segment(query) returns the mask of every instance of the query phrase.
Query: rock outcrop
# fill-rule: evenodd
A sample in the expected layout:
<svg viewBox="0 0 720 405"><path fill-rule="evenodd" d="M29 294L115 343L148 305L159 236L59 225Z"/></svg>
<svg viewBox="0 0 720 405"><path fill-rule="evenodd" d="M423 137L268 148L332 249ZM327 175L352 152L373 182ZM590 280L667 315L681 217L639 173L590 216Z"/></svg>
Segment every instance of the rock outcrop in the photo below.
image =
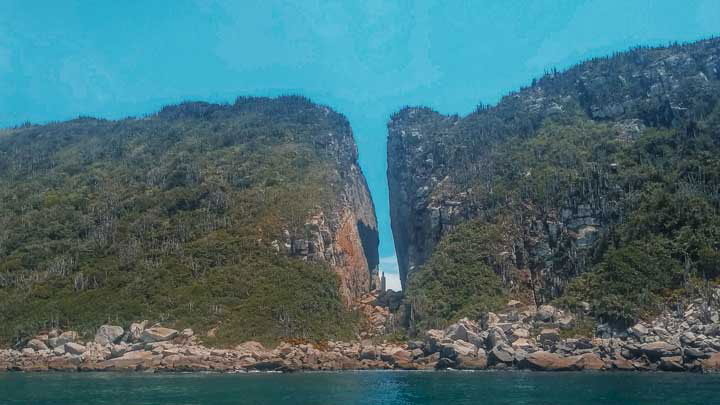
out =
<svg viewBox="0 0 720 405"><path fill-rule="evenodd" d="M379 240L376 216L374 206L366 180L359 165L357 148L350 125L345 118L326 107L318 107L323 109L326 115L338 115L337 126L331 130L315 134L315 147L322 149L323 153L331 157L341 183L330 211L311 212L301 230L293 232L289 229L284 230L282 239L275 240L271 243L277 250L308 260L325 262L334 270L341 280L340 290L346 304L350 305L372 290L380 287L378 270L379 258L378 250Z"/></svg>
<svg viewBox="0 0 720 405"><path fill-rule="evenodd" d="M284 244L293 256L300 256L308 260L320 260L328 263L338 275L341 281L341 293L348 304L354 303L363 295L380 287L378 269L379 260L378 249L379 241L375 211L368 187L357 162L357 152L354 142L351 138L342 138L347 144L339 152L341 157L339 161L344 169L341 176L345 181L341 194L338 199L336 211L329 213L321 212L311 217L304 227L306 237L293 239L288 231Z"/></svg>
<svg viewBox="0 0 720 405"><path fill-rule="evenodd" d="M609 123L620 139L631 141L649 127L684 129L693 120L709 114L720 90L720 40L712 39L691 44L664 48L642 48L580 64L562 73L552 72L526 88L505 97L494 107L480 106L477 111L465 117L443 115L424 107L408 107L394 114L388 124L388 177L392 226L400 269L401 281L405 289L408 276L424 264L441 238L469 219L481 217L487 208L482 202L494 193L494 174L508 168L494 167L493 154L497 148L508 149L517 141L534 136L546 119L560 120L578 117L600 123ZM597 184L592 184L592 192L577 192L556 208L516 214L517 228L509 250L500 252L510 258L512 265L532 272L539 287L537 293L539 303L558 296L572 276L586 271L584 256L607 228L618 220L617 191L598 171ZM534 176L529 171L517 176Z"/></svg>
<svg viewBox="0 0 720 405"><path fill-rule="evenodd" d="M125 333L122 327L109 325L102 325L98 330L95 336L95 342L101 345L105 345L118 342L122 337Z"/></svg>

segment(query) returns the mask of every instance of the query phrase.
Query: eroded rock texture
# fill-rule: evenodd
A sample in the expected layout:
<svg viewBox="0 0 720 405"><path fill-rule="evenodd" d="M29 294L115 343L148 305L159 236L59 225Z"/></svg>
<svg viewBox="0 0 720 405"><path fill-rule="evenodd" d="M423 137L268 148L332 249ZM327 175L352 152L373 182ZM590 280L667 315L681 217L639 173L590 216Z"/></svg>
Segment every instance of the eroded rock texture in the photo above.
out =
<svg viewBox="0 0 720 405"><path fill-rule="evenodd" d="M392 225L399 262L402 283L428 259L439 240L459 224L484 215L486 207L481 203L494 193L493 173L501 169L494 166L493 152L534 136L547 120L563 121L577 118L607 124L620 139L630 142L649 128L685 128L692 134L694 121L705 118L715 106L720 85L720 40L714 39L686 45L663 48L639 48L607 58L598 58L576 66L564 72L548 74L528 87L504 97L495 107L481 106L473 113L465 117L443 115L424 107L408 107L394 114L388 124L388 177ZM513 248L500 254L510 257L516 268L530 269L539 280L547 297L556 296L568 279L584 270L584 256L610 224L619 221L618 195L629 190L619 190L606 179L615 167L593 168L594 184L572 191L560 206L539 210L530 205L522 215L512 218ZM517 176L534 176L528 171Z"/></svg>
<svg viewBox="0 0 720 405"><path fill-rule="evenodd" d="M337 153L340 170L340 177L343 181L342 190L337 197L336 208L331 212L320 212L312 216L305 225L304 233L306 237L292 239L290 232L286 232L285 247L290 249L292 255L302 256L309 260L318 260L327 262L341 278L341 292L347 303L353 302L372 289L379 287L378 276L378 246L379 242L376 217L373 204L368 187L357 161L357 150L348 126L345 135L338 136L339 142Z"/></svg>

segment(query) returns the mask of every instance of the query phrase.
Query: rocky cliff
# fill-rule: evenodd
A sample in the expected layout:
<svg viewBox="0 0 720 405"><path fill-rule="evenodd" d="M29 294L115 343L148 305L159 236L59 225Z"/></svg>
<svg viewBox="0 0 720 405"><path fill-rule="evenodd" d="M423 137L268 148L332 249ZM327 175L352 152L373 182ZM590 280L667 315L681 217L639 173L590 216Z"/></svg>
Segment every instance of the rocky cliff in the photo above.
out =
<svg viewBox="0 0 720 405"><path fill-rule="evenodd" d="M355 327L350 306L376 285L378 236L373 204L357 159L357 150L349 123L344 116L301 97L274 98L240 98L233 104L223 105L194 102L165 107L155 115L112 121L83 117L67 122L25 126L0 132L0 304L1 341L8 342L47 327L92 328L107 319L127 320L141 318L191 325L201 331L213 330L219 340L351 336Z"/></svg>
<svg viewBox="0 0 720 405"><path fill-rule="evenodd" d="M716 170L708 154L717 149L720 78L720 40L714 39L690 44L656 48L640 48L579 64L563 72L552 72L526 87L503 98L495 107L481 105L467 117L445 116L424 107L408 107L394 114L388 124L388 177L392 225L403 285L413 297L412 279L434 255L446 258L445 251L436 251L439 242L471 222L483 232L498 234L498 240L480 260L500 278L507 291L538 304L564 296L569 282L589 272L608 274L609 250L624 248L656 231L674 240L672 226L659 225L660 217L649 219L660 206L639 206L665 192L677 199L679 206L695 197L701 199L713 217L717 214L716 177L705 175ZM438 285L438 266L431 265L435 276L423 275L415 291L427 293ZM647 230L643 236L623 224L643 216ZM677 250L664 252L688 269L693 266ZM718 236L711 232L705 243L710 250L717 249ZM705 260L693 255L693 264ZM663 188L663 192L650 191L651 187ZM459 312L444 307L446 314ZM692 226L690 221L675 226ZM698 193L685 192L695 187ZM595 302L599 308L608 303ZM689 163L681 168L683 158Z"/></svg>
<svg viewBox="0 0 720 405"><path fill-rule="evenodd" d="M337 134L332 133L328 135L337 139L328 139L328 147L336 157L341 186L331 212L320 211L313 214L304 225L302 234L293 236L287 229L284 233L284 246L292 256L299 256L307 260L317 260L327 262L338 275L341 281L341 292L347 304L355 303L364 294L379 287L378 265L379 261L378 249L379 241L375 211L368 187L357 160L357 149L348 122ZM274 246L279 246L278 241L273 241Z"/></svg>

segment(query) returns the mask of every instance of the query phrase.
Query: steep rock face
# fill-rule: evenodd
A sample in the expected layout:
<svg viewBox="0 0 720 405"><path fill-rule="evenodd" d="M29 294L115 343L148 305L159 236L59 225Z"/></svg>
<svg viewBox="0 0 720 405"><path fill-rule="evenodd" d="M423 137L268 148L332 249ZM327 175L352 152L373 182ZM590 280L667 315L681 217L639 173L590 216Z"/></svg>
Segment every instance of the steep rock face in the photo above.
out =
<svg viewBox="0 0 720 405"><path fill-rule="evenodd" d="M537 135L548 120L562 122L574 119L590 120L610 129L619 139L630 142L651 127L685 129L692 135L695 122L708 116L716 106L720 84L720 40L712 39L687 45L664 48L639 48L607 58L599 58L576 66L564 72L548 74L528 87L504 97L495 107L481 106L467 117L445 116L423 107L406 108L396 113L388 123L388 177L392 225L400 267L401 280L405 288L409 275L418 270L430 256L439 240L463 222L495 213L486 210L497 186L493 176L507 167L498 167L492 156ZM499 253L511 258L515 268L527 270L541 287L539 301L556 297L572 277L586 270L586 255L610 224L617 223L621 209L618 205L620 190L608 180L615 167L592 167L595 180L592 185L571 190L561 203L540 210L529 201L505 201L495 205L516 204L510 233L514 234L511 250ZM517 175L530 177L535 174L528 171ZM516 207L526 204L521 215ZM516 162L519 169L526 162Z"/></svg>
<svg viewBox="0 0 720 405"><path fill-rule="evenodd" d="M347 304L353 303L364 294L379 287L378 274L378 265L379 261L378 250L379 241L375 211L366 181L357 162L357 150L349 128L343 128L343 135L338 135L339 143L333 147L339 163L339 173L343 183L332 212L319 212L312 216L304 226L303 237L293 238L289 232L285 232L285 246L293 255L302 257L307 260L318 260L327 262L341 279L341 292Z"/></svg>
<svg viewBox="0 0 720 405"><path fill-rule="evenodd" d="M388 178L391 222L398 260L401 280L404 290L408 274L425 262L443 233L451 229L454 224L469 217L469 213L459 199L466 198L466 194L449 195L447 200L431 194L436 188L441 191L445 173L442 162L436 162L433 144L458 121L458 117L445 117L429 109L420 108L403 110L388 123Z"/></svg>
<svg viewBox="0 0 720 405"><path fill-rule="evenodd" d="M377 286L379 256L378 251L379 240L374 205L364 176L359 166L357 148L350 125L346 118L327 107L309 104L300 106L312 110L308 115L319 114L329 121L329 125L321 120L302 122L313 127L312 139L313 147L332 159L333 177L340 183L335 185L335 193L329 205L330 211L320 210L308 214L307 221L299 232L283 231L284 246L288 254L305 259L326 262L340 276L342 294L348 304ZM173 117L176 113L180 117L189 115L203 116L217 107L200 103L166 107L159 115ZM269 103L265 99L240 99L236 105ZM272 245L280 251L279 240L274 240Z"/></svg>

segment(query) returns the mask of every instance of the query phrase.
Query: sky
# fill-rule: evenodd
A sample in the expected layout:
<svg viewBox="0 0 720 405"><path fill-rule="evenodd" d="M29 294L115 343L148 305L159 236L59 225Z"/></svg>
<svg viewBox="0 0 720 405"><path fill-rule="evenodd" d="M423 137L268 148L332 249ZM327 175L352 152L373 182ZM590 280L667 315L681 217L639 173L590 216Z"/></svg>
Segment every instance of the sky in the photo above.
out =
<svg viewBox="0 0 720 405"><path fill-rule="evenodd" d="M164 105L190 100L232 102L239 95L274 96L284 94L303 94L344 114L350 120L358 145L361 166L368 180L379 220L381 265L391 288L400 289L390 223L386 171L386 124L391 113L407 105L426 105L444 113L469 114L479 102L494 104L505 94L527 84L552 68L563 69L588 58L620 51L636 45L658 45L696 40L720 34L720 1L609 0L387 1L158 0L150 1L76 1L0 0L0 127L69 119L82 115L110 118L139 116L156 111Z"/></svg>

